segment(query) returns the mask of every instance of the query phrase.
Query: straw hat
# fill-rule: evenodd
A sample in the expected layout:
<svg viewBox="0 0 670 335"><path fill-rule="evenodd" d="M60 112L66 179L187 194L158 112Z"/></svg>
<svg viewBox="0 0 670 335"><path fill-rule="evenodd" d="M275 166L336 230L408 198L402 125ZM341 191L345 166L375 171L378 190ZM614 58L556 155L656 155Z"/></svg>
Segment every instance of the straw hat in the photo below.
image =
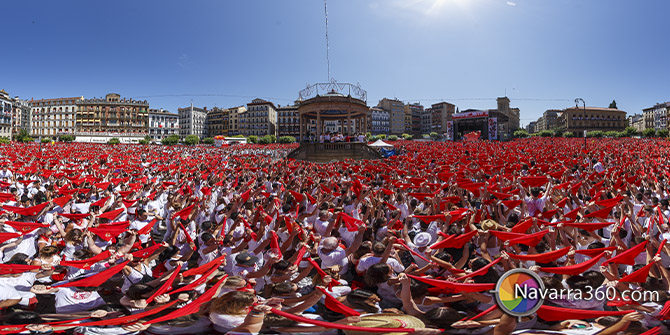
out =
<svg viewBox="0 0 670 335"><path fill-rule="evenodd" d="M419 319L413 316L402 314L397 314L388 313L384 314L377 314L362 316L360 321L351 325L360 327L375 328L410 328L414 329L421 328L425 328L425 324ZM369 332L352 330L344 330L345 334L350 335L369 335ZM391 332L387 333L377 333L375 334L396 335L406 335L406 332Z"/></svg>
<svg viewBox="0 0 670 335"><path fill-rule="evenodd" d="M491 230L496 228L497 224L494 220L488 219L484 220L483 220L481 224L482 230L487 231L487 230Z"/></svg>

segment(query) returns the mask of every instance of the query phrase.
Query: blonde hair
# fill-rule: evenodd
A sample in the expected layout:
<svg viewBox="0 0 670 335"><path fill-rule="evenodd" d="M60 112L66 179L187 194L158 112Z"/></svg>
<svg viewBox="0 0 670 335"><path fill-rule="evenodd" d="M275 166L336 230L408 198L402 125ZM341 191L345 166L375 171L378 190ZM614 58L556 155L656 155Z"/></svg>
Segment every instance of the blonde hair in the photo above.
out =
<svg viewBox="0 0 670 335"><path fill-rule="evenodd" d="M251 307L254 302L255 294L247 291L232 291L226 293L220 297L213 299L208 312L212 313L234 315L246 315L248 312L248 308Z"/></svg>

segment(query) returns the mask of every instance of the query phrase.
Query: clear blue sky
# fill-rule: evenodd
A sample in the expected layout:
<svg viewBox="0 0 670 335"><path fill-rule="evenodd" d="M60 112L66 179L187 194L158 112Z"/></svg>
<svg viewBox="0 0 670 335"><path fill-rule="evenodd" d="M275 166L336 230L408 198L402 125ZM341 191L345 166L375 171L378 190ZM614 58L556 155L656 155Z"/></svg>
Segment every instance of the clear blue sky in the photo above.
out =
<svg viewBox="0 0 670 335"><path fill-rule="evenodd" d="M656 103L670 100L670 49L667 14L670 10L670 1L572 0L531 1L527 0L330 0L328 4L331 76L341 82L360 83L368 92L368 105L374 105L383 97L396 97L407 102L420 102L426 106L444 99L461 108L495 108L495 98L507 94L513 105L521 109L522 125L537 118L545 109L572 107L575 97L583 97L589 106L606 106L615 98L619 107L631 114ZM152 107L173 110L187 105L227 107L249 103L252 97L263 97L282 105L292 102L307 83L327 81L323 1L318 0L256 1L24 1L3 1L1 26L3 37L1 88L24 98L51 98L65 96L100 97L111 91L126 97L146 97Z"/></svg>

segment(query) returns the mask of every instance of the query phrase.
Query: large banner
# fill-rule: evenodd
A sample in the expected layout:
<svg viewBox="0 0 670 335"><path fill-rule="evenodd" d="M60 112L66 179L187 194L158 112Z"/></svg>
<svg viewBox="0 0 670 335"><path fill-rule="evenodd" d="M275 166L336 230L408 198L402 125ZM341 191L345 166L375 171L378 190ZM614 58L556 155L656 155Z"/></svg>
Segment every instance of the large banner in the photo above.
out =
<svg viewBox="0 0 670 335"><path fill-rule="evenodd" d="M492 117L488 119L488 130L489 140L498 140L498 130L497 119L496 117Z"/></svg>
<svg viewBox="0 0 670 335"><path fill-rule="evenodd" d="M465 112L453 114L452 117L453 120L460 119L479 118L488 117L490 112L486 111L468 111L470 112Z"/></svg>
<svg viewBox="0 0 670 335"><path fill-rule="evenodd" d="M446 126L446 134L447 140L452 141L454 140L454 134L453 132L454 128L453 121L447 121Z"/></svg>

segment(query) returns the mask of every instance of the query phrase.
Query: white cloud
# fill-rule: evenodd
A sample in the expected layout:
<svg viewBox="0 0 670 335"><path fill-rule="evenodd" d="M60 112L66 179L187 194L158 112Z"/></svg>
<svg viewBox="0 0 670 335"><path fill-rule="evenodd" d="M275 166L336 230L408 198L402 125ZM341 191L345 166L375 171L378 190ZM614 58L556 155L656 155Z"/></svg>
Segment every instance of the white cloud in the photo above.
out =
<svg viewBox="0 0 670 335"><path fill-rule="evenodd" d="M506 4L510 6L516 6L516 3L514 2L507 1Z"/></svg>

